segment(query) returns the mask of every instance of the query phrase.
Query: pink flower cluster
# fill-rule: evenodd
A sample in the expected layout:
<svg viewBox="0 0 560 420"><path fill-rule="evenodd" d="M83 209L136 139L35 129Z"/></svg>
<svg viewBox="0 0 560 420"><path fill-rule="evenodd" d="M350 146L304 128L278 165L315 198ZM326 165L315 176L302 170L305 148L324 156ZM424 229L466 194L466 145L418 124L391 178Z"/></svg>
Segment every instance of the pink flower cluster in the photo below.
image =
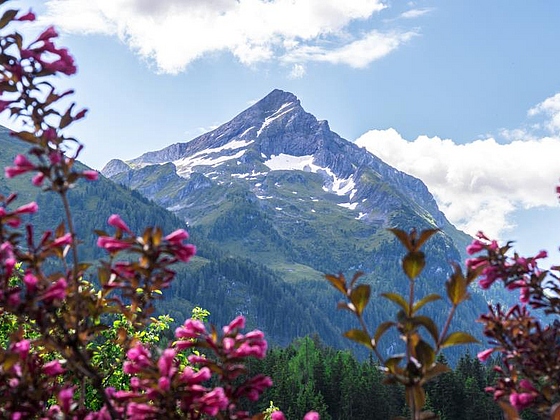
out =
<svg viewBox="0 0 560 420"><path fill-rule="evenodd" d="M530 291L528 285L528 281L532 274L539 276L540 272L536 261L547 257L547 251L542 251L533 257L527 258L522 257L516 254L512 257L507 256L507 252L510 248L509 244L501 248L495 240L491 240L481 232L478 232L477 237L467 248L467 254L472 255L483 251L487 254L466 260L466 265L470 270L481 270L481 277L478 284L484 289L487 289L498 280L503 281L509 290L520 289L521 293L520 300L523 303L528 303L530 298Z"/></svg>
<svg viewBox="0 0 560 420"><path fill-rule="evenodd" d="M242 335L240 331L245 325L245 320L241 315L223 328L224 333L222 337L207 331L203 323L197 320L189 319L175 331L176 342L155 358L145 345L137 344L127 352L127 360L122 367L125 373L132 375L129 391L119 391L109 390L109 394L117 407L128 419L142 420L164 414L171 407L179 407L183 414L196 417L194 413L201 413L211 416L217 416L220 412L229 415L225 418L250 419L249 413L237 410L237 404L243 397L255 402L265 390L272 385L271 379L260 374L238 384L240 376L247 373L245 367L240 363L246 358L252 356L261 358L265 356L267 345L262 333L256 330ZM188 357L190 364L181 369L177 355L179 351L195 347L202 348L214 352L214 357L210 358L193 354ZM212 387L204 386L212 378L212 372L216 373L220 386ZM318 417L305 417L310 420Z"/></svg>

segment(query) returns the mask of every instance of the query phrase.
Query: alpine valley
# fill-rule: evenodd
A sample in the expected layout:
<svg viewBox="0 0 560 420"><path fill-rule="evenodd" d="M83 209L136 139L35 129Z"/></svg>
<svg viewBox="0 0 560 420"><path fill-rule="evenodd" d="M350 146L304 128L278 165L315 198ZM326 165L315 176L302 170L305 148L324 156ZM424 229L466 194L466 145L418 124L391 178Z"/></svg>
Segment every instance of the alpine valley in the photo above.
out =
<svg viewBox="0 0 560 420"><path fill-rule="evenodd" d="M245 314L252 325L263 330L274 344L286 344L296 337L317 332L327 344L348 348L348 341L340 336L346 329L355 327L354 320L349 314L336 310L337 294L323 277L323 273L343 273L350 276L356 271L364 271L363 281L372 285L374 297L365 317L373 327L396 312L393 304L378 297L381 292L392 291L405 292L409 284L399 266L404 249L386 228L442 229L426 244L427 266L418 282L419 295L444 289L444 283L451 271L451 262L461 262L470 237L453 226L439 209L432 195L420 180L397 170L362 148L332 132L327 121L320 121L303 109L297 97L289 92L275 90L222 126L185 143L176 143L158 151L149 152L129 161L111 160L102 171L106 177L141 194L174 214L188 225L193 241L199 248L198 258L184 268L159 308L179 320L187 316L194 305L201 305L211 312L211 321L218 325L240 313ZM471 301L460 310L454 328L468 331L481 338L480 329L471 321L487 309L486 298L479 289L473 289ZM427 309L440 326L446 316L446 303L440 303ZM383 350L391 351L391 339L388 335Z"/></svg>

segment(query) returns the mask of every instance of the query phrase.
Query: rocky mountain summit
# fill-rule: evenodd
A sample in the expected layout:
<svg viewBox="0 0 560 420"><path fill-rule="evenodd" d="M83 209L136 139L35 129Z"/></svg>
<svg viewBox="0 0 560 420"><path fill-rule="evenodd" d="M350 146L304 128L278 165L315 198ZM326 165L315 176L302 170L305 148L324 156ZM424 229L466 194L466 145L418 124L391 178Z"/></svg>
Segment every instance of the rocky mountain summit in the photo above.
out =
<svg viewBox="0 0 560 420"><path fill-rule="evenodd" d="M102 171L105 175L140 191L149 197L175 211L190 207L184 201L188 199L187 191L242 182L261 200L270 200L271 189L266 180L275 172L288 171L315 174L322 184L322 197L353 213L357 219L367 223L386 223L388 215L407 206L436 226L451 231L458 239L461 235L456 232L439 209L432 195L420 180L397 170L362 148L342 138L331 130L327 121L320 121L304 110L298 98L290 92L275 90L222 126L185 143L177 143L158 151L150 152L127 162L111 160ZM183 216L190 222L196 222L197 215L184 212ZM175 192L166 188L172 178ZM158 185L145 185L148 178L152 179ZM208 181L200 179L202 174Z"/></svg>

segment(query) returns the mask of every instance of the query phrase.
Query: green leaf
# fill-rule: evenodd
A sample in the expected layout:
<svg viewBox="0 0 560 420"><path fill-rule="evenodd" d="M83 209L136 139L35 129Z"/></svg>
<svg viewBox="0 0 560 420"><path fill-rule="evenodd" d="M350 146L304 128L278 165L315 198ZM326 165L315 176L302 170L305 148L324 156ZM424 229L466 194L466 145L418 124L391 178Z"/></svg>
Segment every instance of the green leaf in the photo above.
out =
<svg viewBox="0 0 560 420"><path fill-rule="evenodd" d="M410 239L408 234L405 232L401 230L397 229L387 229L392 232L402 244L409 252L413 251L413 247Z"/></svg>
<svg viewBox="0 0 560 420"><path fill-rule="evenodd" d="M18 12L18 10L16 10L10 9L12 10L7 10L2 16L0 20L0 29L4 28L8 23L14 19Z"/></svg>
<svg viewBox="0 0 560 420"><path fill-rule="evenodd" d="M371 288L369 285L360 285L353 289L349 298L352 303L355 307L358 315L361 315L370 298Z"/></svg>
<svg viewBox="0 0 560 420"><path fill-rule="evenodd" d="M444 348L456 345L464 344L479 343L473 336L467 333L463 332L454 332L447 336L443 341L440 348Z"/></svg>
<svg viewBox="0 0 560 420"><path fill-rule="evenodd" d="M363 330L353 329L348 331L343 334L346 337L371 349L373 349L374 348L371 337L365 332Z"/></svg>
<svg viewBox="0 0 560 420"><path fill-rule="evenodd" d="M420 361L422 365L426 367L430 367L435 361L436 356L434 351L432 347L428 343L421 339L415 346L416 358Z"/></svg>
<svg viewBox="0 0 560 420"><path fill-rule="evenodd" d="M428 303L441 299L441 296L437 294L430 294L414 304L413 309L413 313L417 312L418 310Z"/></svg>
<svg viewBox="0 0 560 420"><path fill-rule="evenodd" d="M403 269L406 275L413 281L422 271L425 266L425 256L423 252L419 251L409 252L403 259L402 262Z"/></svg>
<svg viewBox="0 0 560 420"><path fill-rule="evenodd" d="M427 371L423 379L425 381L424 382L435 377L440 375L441 374L451 371L451 369L447 365L439 363L435 365Z"/></svg>
<svg viewBox="0 0 560 420"><path fill-rule="evenodd" d="M470 296L467 292L467 281L464 277L459 266L455 264L455 271L446 283L447 294L449 298L453 305L457 305L467 299Z"/></svg>
<svg viewBox="0 0 560 420"><path fill-rule="evenodd" d="M374 340L376 346L378 342L382 335L390 328L395 325L397 325L393 322L388 321L382 323L378 326L374 335Z"/></svg>
<svg viewBox="0 0 560 420"><path fill-rule="evenodd" d="M420 325L424 327L430 334L436 343L438 342L439 336L438 329L436 325L432 319L426 316L416 316L411 319L412 322L416 325Z"/></svg>
<svg viewBox="0 0 560 420"><path fill-rule="evenodd" d="M418 240L416 241L415 246L415 251L418 251L423 244L433 235L438 232L439 232L440 229L429 229L422 231Z"/></svg>
<svg viewBox="0 0 560 420"><path fill-rule="evenodd" d="M409 313L409 308L408 304L404 298L400 295L396 293L384 293L380 295L390 300L399 306L403 309L405 313Z"/></svg>
<svg viewBox="0 0 560 420"><path fill-rule="evenodd" d="M326 274L325 277L333 286L344 294L346 294L347 293L345 280L343 275L341 274L337 276Z"/></svg>

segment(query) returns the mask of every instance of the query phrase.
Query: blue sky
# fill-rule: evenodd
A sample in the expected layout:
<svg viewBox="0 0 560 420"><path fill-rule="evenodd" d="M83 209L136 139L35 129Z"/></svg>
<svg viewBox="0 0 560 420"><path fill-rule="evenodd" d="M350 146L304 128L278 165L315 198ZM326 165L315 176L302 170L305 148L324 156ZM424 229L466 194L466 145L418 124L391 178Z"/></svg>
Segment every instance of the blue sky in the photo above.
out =
<svg viewBox="0 0 560 420"><path fill-rule="evenodd" d="M350 141L356 140L391 164L424 180L454 224L473 232L475 225L502 237L519 238L521 248L530 252L539 248L534 232L549 232L545 247L554 248L560 235L560 215L553 189L560 176L560 99L560 27L560 2L503 0L499 1L265 0L111 0L23 0L16 3L35 9L42 17L39 25L54 23L64 32L62 43L70 48L79 65L79 74L60 83L76 89L75 101L91 109L88 117L74 131L87 146L82 160L99 170L111 158L129 159L175 142L186 141L226 121L275 88L291 91L301 99L304 108L319 118L329 120L331 128Z"/></svg>

